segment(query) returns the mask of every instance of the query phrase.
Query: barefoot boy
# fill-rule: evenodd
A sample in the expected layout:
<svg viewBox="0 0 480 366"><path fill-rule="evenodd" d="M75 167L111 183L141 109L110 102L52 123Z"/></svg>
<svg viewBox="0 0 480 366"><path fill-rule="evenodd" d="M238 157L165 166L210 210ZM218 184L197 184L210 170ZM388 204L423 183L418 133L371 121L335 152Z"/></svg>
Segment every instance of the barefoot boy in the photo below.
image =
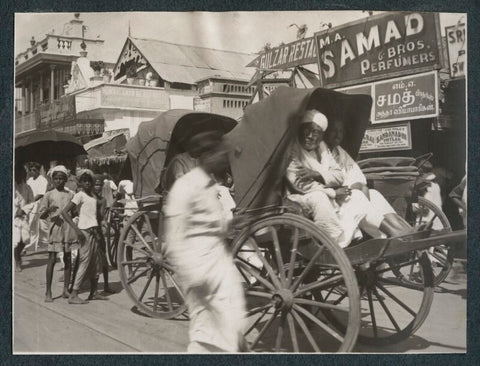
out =
<svg viewBox="0 0 480 366"><path fill-rule="evenodd" d="M61 218L61 213L73 197L73 193L65 188L65 183L67 179L67 170L63 165L58 165L51 170L51 177L54 185L54 189L45 193L39 207L40 219L45 219L49 218L49 238L48 251L49 255L46 273L46 289L45 302L53 302L51 287L54 267L56 262L57 253L64 253L64 287L62 297L69 298L68 285L70 280L71 268L71 246L75 243L76 239L67 223Z"/></svg>

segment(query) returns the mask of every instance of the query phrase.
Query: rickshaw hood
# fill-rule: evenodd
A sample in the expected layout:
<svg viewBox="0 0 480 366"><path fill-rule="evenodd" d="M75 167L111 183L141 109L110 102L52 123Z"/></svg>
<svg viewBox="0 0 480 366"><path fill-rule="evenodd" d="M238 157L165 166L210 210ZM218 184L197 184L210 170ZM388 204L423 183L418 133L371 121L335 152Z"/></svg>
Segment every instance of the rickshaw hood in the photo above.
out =
<svg viewBox="0 0 480 366"><path fill-rule="evenodd" d="M134 193L137 198L155 194L161 181L161 175L169 160L172 156L183 151L179 144L170 142L176 142L197 132L212 129L220 130L225 133L230 131L236 124L235 120L225 116L204 112L181 109L172 109L161 114L153 120L141 123L135 136L129 140L126 146L134 184Z"/></svg>
<svg viewBox="0 0 480 366"><path fill-rule="evenodd" d="M325 114L330 121L337 119L344 121L345 125L345 136L342 145L351 156L355 158L358 153L369 119L372 100L370 96L364 95L349 95L321 88L307 89L300 89L285 87L279 87L269 97L247 107L240 123L227 135L233 147L233 151L230 156L230 162L235 185L235 199L238 208L256 208L279 203L283 192L283 179L288 162L287 148L296 136L300 120L307 109L316 109Z"/></svg>

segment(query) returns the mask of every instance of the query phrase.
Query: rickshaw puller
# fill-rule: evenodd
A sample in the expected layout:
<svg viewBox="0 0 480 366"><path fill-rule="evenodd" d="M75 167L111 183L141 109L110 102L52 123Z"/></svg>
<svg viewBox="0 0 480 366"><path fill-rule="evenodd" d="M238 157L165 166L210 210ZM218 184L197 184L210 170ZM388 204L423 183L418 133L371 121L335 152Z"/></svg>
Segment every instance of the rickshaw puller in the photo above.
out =
<svg viewBox="0 0 480 366"><path fill-rule="evenodd" d="M169 261L174 267L185 296L185 300L189 311L190 323L188 352L198 353L213 352L238 352L242 346L245 314L245 300L240 275L233 262L232 254L227 250L225 240L228 223L225 217L223 208L218 198L218 187L211 175L220 173L228 167L227 149L220 142L220 137L212 134L208 137L204 136L203 147L204 151L199 158L199 166L178 179L173 185L164 208L166 236L166 254Z"/></svg>

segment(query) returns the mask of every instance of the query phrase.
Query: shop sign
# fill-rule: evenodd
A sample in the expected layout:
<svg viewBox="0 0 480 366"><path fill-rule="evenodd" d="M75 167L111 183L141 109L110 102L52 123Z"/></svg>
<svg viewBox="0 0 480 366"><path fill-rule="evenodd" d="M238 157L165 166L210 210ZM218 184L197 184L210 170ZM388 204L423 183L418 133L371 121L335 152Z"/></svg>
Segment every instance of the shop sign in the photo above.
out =
<svg viewBox="0 0 480 366"><path fill-rule="evenodd" d="M334 88L404 75L417 73L441 68L442 63L441 40L438 14L434 13L406 12L396 12L394 13L385 13L315 33L315 41L318 51L318 61L321 79L324 86Z"/></svg>
<svg viewBox="0 0 480 366"><path fill-rule="evenodd" d="M395 150L408 150L412 148L412 144L410 124L409 122L403 124L399 124L394 126L382 127L375 127L366 130L361 146L360 151L361 153L372 152L377 152Z"/></svg>
<svg viewBox="0 0 480 366"><path fill-rule="evenodd" d="M374 107L374 114L373 123L378 123L434 117L438 116L438 82L436 70L432 72L399 78L392 80L373 83Z"/></svg>
<svg viewBox="0 0 480 366"><path fill-rule="evenodd" d="M280 70L296 66L307 64L313 64L317 62L317 51L314 37L301 39L284 45L269 49L261 54L245 67L255 67L261 70Z"/></svg>
<svg viewBox="0 0 480 366"><path fill-rule="evenodd" d="M108 107L139 108L169 110L169 100L168 95L163 89L155 88L157 89L120 84L115 85L106 85L101 88L101 107Z"/></svg>
<svg viewBox="0 0 480 366"><path fill-rule="evenodd" d="M75 110L75 96L66 96L47 104L42 105L37 109L36 114L36 123L38 129L47 129L63 124L73 121L75 118L76 113Z"/></svg>
<svg viewBox="0 0 480 366"><path fill-rule="evenodd" d="M452 78L465 77L466 59L467 61L466 50L466 33L465 24L458 24L458 25L447 27L445 29L449 62L450 75Z"/></svg>

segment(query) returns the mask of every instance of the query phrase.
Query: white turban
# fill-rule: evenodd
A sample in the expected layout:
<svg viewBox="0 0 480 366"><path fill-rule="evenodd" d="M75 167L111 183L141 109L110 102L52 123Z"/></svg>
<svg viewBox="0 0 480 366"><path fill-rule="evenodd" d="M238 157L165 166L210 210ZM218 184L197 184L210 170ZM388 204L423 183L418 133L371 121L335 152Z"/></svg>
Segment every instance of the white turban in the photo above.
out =
<svg viewBox="0 0 480 366"><path fill-rule="evenodd" d="M304 115L302 119L301 123L313 123L320 127L324 132L327 129L328 125L328 120L326 116L322 113L316 110L307 110Z"/></svg>
<svg viewBox="0 0 480 366"><path fill-rule="evenodd" d="M68 171L66 167L62 165L58 165L49 170L50 171L46 174L51 178L52 178L54 173L56 172L60 172L64 174L68 177Z"/></svg>
<svg viewBox="0 0 480 366"><path fill-rule="evenodd" d="M77 173L77 177L80 178L83 174L87 174L91 176L93 180L95 176L95 174L89 169L82 169Z"/></svg>

